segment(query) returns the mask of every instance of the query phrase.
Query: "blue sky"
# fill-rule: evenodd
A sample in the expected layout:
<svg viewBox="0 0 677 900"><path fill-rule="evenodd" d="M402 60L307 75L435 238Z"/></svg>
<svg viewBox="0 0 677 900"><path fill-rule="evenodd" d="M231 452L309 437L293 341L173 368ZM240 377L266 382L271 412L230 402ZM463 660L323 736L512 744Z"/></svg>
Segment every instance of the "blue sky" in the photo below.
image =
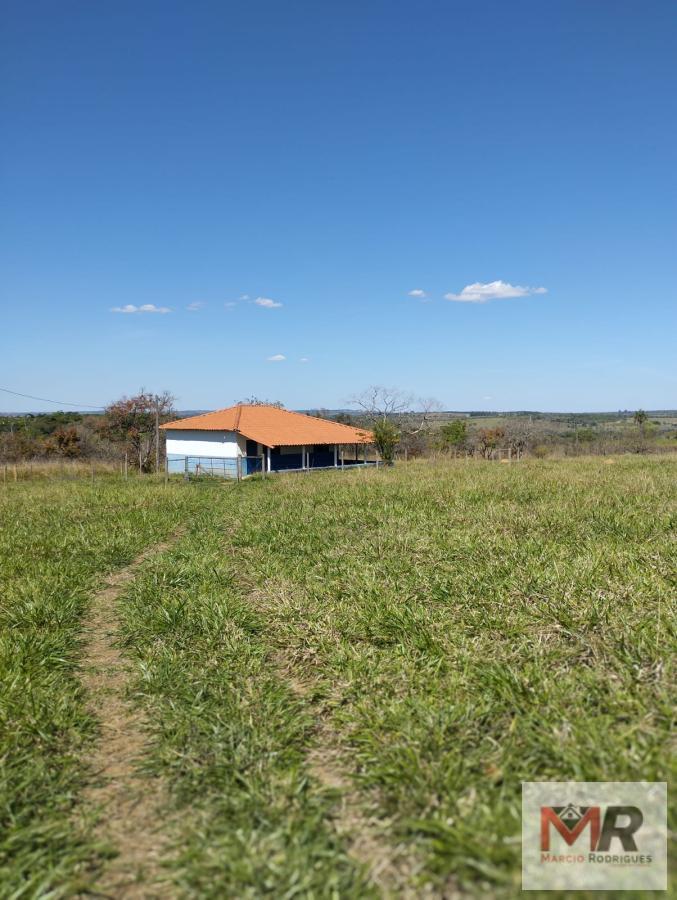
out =
<svg viewBox="0 0 677 900"><path fill-rule="evenodd" d="M2 200L0 246L0 385L20 392L96 405L139 388L173 391L181 408L213 408L256 394L296 407L343 407L350 396L375 382L438 398L446 408L576 410L677 407L675 336L677 332L677 57L677 5L671 0L551 0L412 2L169 2L22 2L4 4L0 72ZM0 394L0 410L49 409L48 405ZM131 306L170 311L113 312Z"/></svg>

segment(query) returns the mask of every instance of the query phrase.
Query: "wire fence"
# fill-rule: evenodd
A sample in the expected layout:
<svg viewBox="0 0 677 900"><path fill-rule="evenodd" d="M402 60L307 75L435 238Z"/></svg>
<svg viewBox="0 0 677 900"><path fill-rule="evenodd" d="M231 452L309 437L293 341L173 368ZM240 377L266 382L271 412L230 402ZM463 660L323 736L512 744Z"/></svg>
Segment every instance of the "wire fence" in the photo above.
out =
<svg viewBox="0 0 677 900"><path fill-rule="evenodd" d="M322 470L339 469L380 465L379 461L373 460L345 459L330 463L321 455L308 454L305 465L297 465L294 457L276 456L271 461L271 469L268 468L268 459L264 456L242 456L230 458L195 456L172 457L167 460L167 474L182 474L187 477L207 476L238 480L258 474L265 476L282 473L304 472Z"/></svg>
<svg viewBox="0 0 677 900"><path fill-rule="evenodd" d="M262 472L263 468L263 456L242 456L229 458L217 457L191 456L176 457L167 458L167 473L172 474L182 474L186 476L210 476L237 480Z"/></svg>

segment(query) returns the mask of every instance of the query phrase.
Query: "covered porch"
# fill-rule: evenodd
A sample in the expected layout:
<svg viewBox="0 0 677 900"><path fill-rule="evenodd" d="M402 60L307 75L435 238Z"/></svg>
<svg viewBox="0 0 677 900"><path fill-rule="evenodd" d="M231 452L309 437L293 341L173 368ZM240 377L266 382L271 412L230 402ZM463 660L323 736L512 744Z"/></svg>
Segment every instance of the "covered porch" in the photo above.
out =
<svg viewBox="0 0 677 900"><path fill-rule="evenodd" d="M273 474L287 472L300 472L327 469L344 469L350 467L379 465L379 461L374 449L365 444L331 445L265 446L248 440L246 446L239 449L238 455L230 457L174 454L168 455L166 465L168 474L207 475L237 480L257 474Z"/></svg>
<svg viewBox="0 0 677 900"><path fill-rule="evenodd" d="M349 466L375 464L377 460L372 456L369 460L368 444L313 444L311 445L298 445L262 447L263 466L265 471L271 473L287 471L300 471L314 469L339 468Z"/></svg>

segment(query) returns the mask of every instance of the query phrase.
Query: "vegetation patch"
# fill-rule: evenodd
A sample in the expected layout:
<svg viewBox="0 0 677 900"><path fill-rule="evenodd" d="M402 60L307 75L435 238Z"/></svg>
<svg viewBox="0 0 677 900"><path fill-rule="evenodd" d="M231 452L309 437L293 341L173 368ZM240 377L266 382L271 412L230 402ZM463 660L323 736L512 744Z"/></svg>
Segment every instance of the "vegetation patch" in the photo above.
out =
<svg viewBox="0 0 677 900"><path fill-rule="evenodd" d="M81 483L34 482L7 486L0 494L0 762L0 883L3 897L69 896L89 880L86 873L99 857L90 822L81 827L74 817L86 775L85 757L97 735L98 723L88 710L78 671L81 642L81 623L99 578L130 562L143 547L168 535L185 516L196 498L180 489L153 484Z"/></svg>
<svg viewBox="0 0 677 900"><path fill-rule="evenodd" d="M20 895L72 893L97 855L89 832L73 830L71 812L82 801L83 759L98 731L77 678L78 630L96 580L184 523L186 535L162 556L149 557L117 598L123 650L134 667L130 696L143 712L150 736L141 769L166 780L175 826L166 853L176 896L516 896L520 883L521 780L670 780L674 772L674 519L677 467L673 459L626 458L529 462L503 466L477 461L416 462L385 469L270 478L217 488L196 484L95 487L88 485L14 484L3 496L3 575L10 588L3 610L3 674L10 686L3 708L5 818L4 879Z"/></svg>

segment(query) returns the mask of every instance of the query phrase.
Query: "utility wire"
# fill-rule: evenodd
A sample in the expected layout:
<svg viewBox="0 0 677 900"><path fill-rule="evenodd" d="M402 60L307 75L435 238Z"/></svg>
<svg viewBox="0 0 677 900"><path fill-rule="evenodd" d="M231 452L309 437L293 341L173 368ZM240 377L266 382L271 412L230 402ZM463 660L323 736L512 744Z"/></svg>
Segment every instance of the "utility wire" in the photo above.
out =
<svg viewBox="0 0 677 900"><path fill-rule="evenodd" d="M103 410L106 408L102 406L95 406L83 403L76 403L64 401L58 401L42 397L39 397L18 392L8 389L0 387L0 391L20 397L35 400L42 402L46 402L61 406L73 406L79 408L84 408L98 410Z"/></svg>

